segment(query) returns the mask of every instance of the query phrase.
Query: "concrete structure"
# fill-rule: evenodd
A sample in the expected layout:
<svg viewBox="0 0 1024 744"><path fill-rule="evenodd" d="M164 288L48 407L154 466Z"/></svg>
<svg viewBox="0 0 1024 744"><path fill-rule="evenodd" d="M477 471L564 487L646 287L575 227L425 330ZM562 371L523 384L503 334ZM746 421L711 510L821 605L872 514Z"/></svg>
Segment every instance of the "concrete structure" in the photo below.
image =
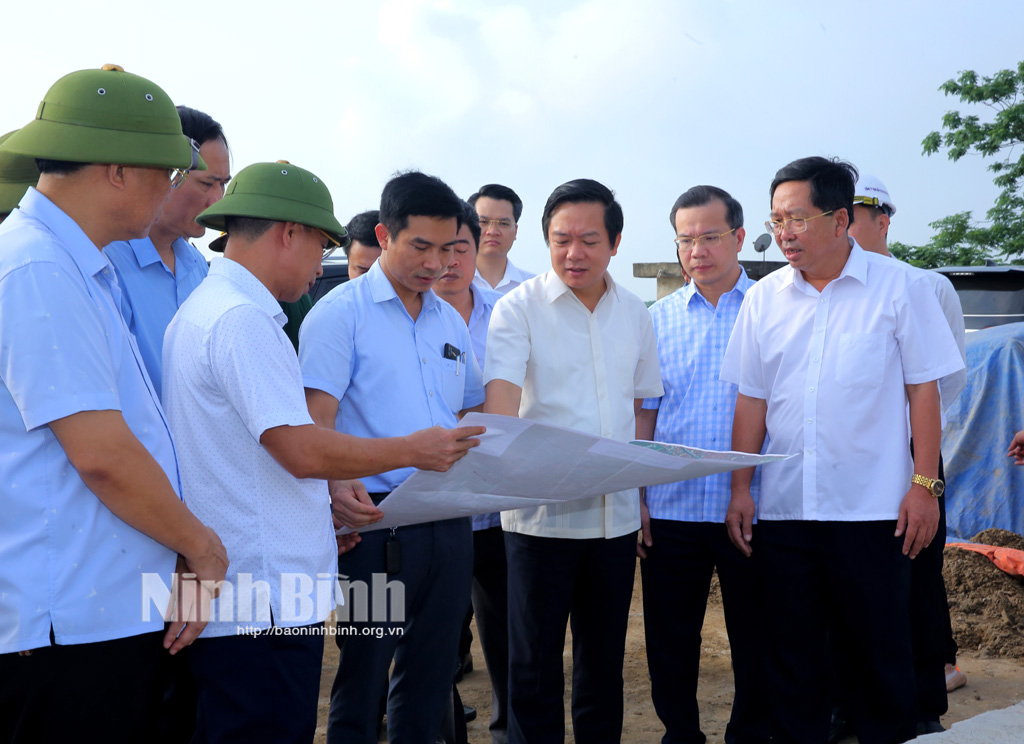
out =
<svg viewBox="0 0 1024 744"><path fill-rule="evenodd" d="M681 269L678 263L662 262L655 263L633 263L633 276L640 278L655 278L657 282L657 299L660 299L684 285ZM748 276L755 281L788 264L784 261L741 260L739 263L743 266Z"/></svg>
<svg viewBox="0 0 1024 744"><path fill-rule="evenodd" d="M919 737L915 740L932 744L1020 744L1024 739L1024 701L1002 710L990 711L952 725L946 732L931 734Z"/></svg>

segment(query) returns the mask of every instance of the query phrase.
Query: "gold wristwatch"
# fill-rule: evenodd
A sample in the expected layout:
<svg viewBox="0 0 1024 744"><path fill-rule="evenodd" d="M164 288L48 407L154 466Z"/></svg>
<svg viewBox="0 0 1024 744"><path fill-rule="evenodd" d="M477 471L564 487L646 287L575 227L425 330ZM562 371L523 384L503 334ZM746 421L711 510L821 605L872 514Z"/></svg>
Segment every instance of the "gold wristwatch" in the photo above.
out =
<svg viewBox="0 0 1024 744"><path fill-rule="evenodd" d="M920 485L928 489L933 497L936 498L943 496L945 487L944 481L937 479L931 479L919 474L915 473L912 478L912 484Z"/></svg>

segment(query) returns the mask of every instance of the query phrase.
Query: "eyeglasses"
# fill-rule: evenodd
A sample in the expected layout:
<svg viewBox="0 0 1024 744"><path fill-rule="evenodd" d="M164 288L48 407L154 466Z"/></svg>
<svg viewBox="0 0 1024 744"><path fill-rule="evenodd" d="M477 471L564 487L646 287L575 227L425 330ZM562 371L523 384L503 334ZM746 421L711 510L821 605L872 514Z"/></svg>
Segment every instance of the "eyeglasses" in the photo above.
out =
<svg viewBox="0 0 1024 744"><path fill-rule="evenodd" d="M199 164L199 155L200 145L194 140L190 139L191 153L191 162L190 167L186 170L178 168L173 168L169 169L169 177L172 189L176 189L187 179L189 172L198 168Z"/></svg>
<svg viewBox="0 0 1024 744"><path fill-rule="evenodd" d="M829 210L807 218L794 218L780 221L768 220L764 223L767 230L774 233L775 235L779 235L785 230L795 234L801 233L807 231L807 222L822 216L832 214L834 210Z"/></svg>
<svg viewBox="0 0 1024 744"><path fill-rule="evenodd" d="M171 188L176 190L187 179L189 171L177 168L168 169Z"/></svg>
<svg viewBox="0 0 1024 744"><path fill-rule="evenodd" d="M340 245L340 243L323 230L319 228L315 228L328 242L321 246L323 251L322 260L325 259L333 253Z"/></svg>
<svg viewBox="0 0 1024 744"><path fill-rule="evenodd" d="M691 250L695 247L703 247L711 249L719 245L723 236L733 233L738 227L721 233L715 234L707 234L694 237L686 236L682 236L678 237L673 241L679 250Z"/></svg>
<svg viewBox="0 0 1024 744"><path fill-rule="evenodd" d="M507 219L493 219L479 218L479 225L483 231L489 227L494 227L504 231L510 229L516 225L514 221Z"/></svg>

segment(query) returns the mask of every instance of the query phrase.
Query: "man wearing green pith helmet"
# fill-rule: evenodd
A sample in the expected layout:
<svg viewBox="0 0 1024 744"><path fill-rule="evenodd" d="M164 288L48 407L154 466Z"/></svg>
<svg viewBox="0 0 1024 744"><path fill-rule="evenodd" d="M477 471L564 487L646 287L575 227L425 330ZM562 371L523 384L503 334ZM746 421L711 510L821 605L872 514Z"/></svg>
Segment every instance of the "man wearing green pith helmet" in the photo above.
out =
<svg viewBox="0 0 1024 744"><path fill-rule="evenodd" d="M173 622L165 632L163 615L176 569L215 584L225 577L227 554L217 535L182 504L175 451L157 394L144 370L142 357L119 312L120 294L113 268L100 249L112 241L145 236L174 184L199 163L167 94L152 82L110 65L68 74L50 87L33 120L2 143L5 152L34 159L41 175L0 229L0 484L0 740L137 742L150 739L158 705L160 656L187 646L202 629L202 622Z"/></svg>
<svg viewBox="0 0 1024 744"><path fill-rule="evenodd" d="M322 272L320 260L349 238L335 217L330 191L315 174L285 161L249 165L232 180L223 199L199 214L199 224L226 232L212 247L225 255L213 261L209 275L182 305L166 331L163 352L163 400L178 451L184 496L195 513L215 526L223 536L231 563L220 599L207 608L211 621L190 654L199 694L197 741L208 742L270 741L308 744L315 732L323 643L323 621L333 608L337 552L326 480L357 478L406 466L445 471L477 443L483 427L448 429L434 427L402 437L367 439L316 426L308 412L298 360L283 328L285 318L278 301L296 301Z"/></svg>
<svg viewBox="0 0 1024 744"><path fill-rule="evenodd" d="M33 158L21 155L16 155L5 150L2 145L15 132L10 132L0 137L0 224L4 221L11 212L16 209L19 202L29 188L36 185L39 177L39 173Z"/></svg>

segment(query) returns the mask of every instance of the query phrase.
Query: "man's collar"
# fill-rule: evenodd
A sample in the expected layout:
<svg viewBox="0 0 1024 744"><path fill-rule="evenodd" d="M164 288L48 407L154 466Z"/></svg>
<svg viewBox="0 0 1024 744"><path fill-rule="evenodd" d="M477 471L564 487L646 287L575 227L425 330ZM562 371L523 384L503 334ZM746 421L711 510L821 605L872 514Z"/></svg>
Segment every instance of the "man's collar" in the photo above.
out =
<svg viewBox="0 0 1024 744"><path fill-rule="evenodd" d="M488 287L482 287L476 282L470 283L470 290L474 299L474 307L481 306L493 306L502 295L498 292Z"/></svg>
<svg viewBox="0 0 1024 744"><path fill-rule="evenodd" d="M143 238L129 240L128 243L132 250L138 264L141 269L159 262L162 260L152 240L148 236Z"/></svg>
<svg viewBox="0 0 1024 744"><path fill-rule="evenodd" d="M755 282L748 277L744 268L740 265L740 273L733 287L729 290L721 295L722 298L733 292L739 292L741 299L745 296L746 292ZM684 303L688 305L694 300L695 296L700 296L706 303L707 301L699 291L695 282L691 277L691 281L681 289Z"/></svg>
<svg viewBox="0 0 1024 744"><path fill-rule="evenodd" d="M542 294L549 305L568 292L571 293L572 289L562 281L555 271L552 269L542 275ZM606 270L603 276L606 283L606 289L598 303L602 302L606 296L612 295L615 300L619 298L617 286L610 273Z"/></svg>
<svg viewBox="0 0 1024 744"><path fill-rule="evenodd" d="M34 187L30 187L19 203L19 207L25 215L38 221L51 231L65 248L85 275L94 276L112 265L107 258L69 215Z"/></svg>
<svg viewBox="0 0 1024 744"><path fill-rule="evenodd" d="M839 281L845 277L849 277L865 285L867 284L867 261L864 251L851 236L847 236L851 250L846 262L838 277L834 281ZM817 291L805 279L800 271L790 266L786 266L787 273L783 277L776 291L780 292L784 289L791 286L803 292Z"/></svg>
<svg viewBox="0 0 1024 744"><path fill-rule="evenodd" d="M390 280L382 268L380 259L371 266L369 271L364 274L364 280L369 286L371 298L375 303L382 303L393 299L400 302L396 291ZM431 289L421 293L423 300L423 309L428 310L436 306L438 299Z"/></svg>
<svg viewBox="0 0 1024 744"><path fill-rule="evenodd" d="M212 260L209 275L214 276L224 276L239 288L248 298L252 300L271 317L275 318L283 325L284 314L280 305L266 286L243 265L225 256L219 256Z"/></svg>

